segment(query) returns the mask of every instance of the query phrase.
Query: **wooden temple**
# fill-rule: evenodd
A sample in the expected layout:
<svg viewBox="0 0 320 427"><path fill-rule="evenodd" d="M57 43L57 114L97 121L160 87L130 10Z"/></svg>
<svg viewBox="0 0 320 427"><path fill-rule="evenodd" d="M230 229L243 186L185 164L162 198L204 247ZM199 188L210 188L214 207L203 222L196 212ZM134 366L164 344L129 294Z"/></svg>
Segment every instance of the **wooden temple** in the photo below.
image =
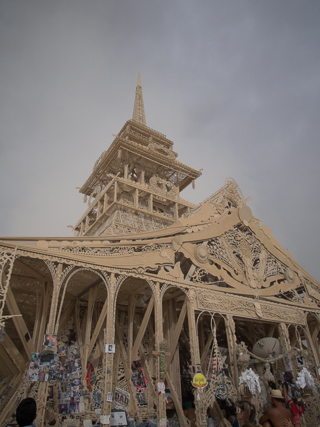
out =
<svg viewBox="0 0 320 427"><path fill-rule="evenodd" d="M267 404L271 381L279 388L283 372L290 369L296 380L303 368L311 374L313 385L302 390L307 407L303 421L305 425L320 426L319 381L320 283L311 277L273 237L271 230L254 217L237 183L229 177L223 187L197 206L180 197L183 188L194 184L201 172L179 162L171 140L147 126L139 74L132 119L126 122L107 150L98 158L91 174L81 188L87 208L74 227L74 237L0 237L0 426L15 425L14 411L22 398L32 396L38 404L37 427L50 425L63 426L115 425L114 414L124 411L131 426L149 419L164 427L174 418L183 427L191 425L184 413L184 404L191 400L195 408L197 427L206 426L207 407L214 418L215 426L228 426L224 410L243 397L255 404L259 417ZM250 368L259 377L260 392L250 389L240 376Z"/></svg>

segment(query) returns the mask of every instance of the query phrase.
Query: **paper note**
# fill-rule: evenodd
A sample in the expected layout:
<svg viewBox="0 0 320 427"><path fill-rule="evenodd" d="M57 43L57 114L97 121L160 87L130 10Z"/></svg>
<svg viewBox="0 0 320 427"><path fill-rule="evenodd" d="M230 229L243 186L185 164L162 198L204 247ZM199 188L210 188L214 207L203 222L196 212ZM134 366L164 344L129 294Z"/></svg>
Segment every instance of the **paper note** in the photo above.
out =
<svg viewBox="0 0 320 427"><path fill-rule="evenodd" d="M165 383L163 382L158 382L157 385L158 390L158 394L164 394L165 392Z"/></svg>
<svg viewBox="0 0 320 427"><path fill-rule="evenodd" d="M102 424L106 424L104 425L110 424L110 415L100 415L100 423Z"/></svg>

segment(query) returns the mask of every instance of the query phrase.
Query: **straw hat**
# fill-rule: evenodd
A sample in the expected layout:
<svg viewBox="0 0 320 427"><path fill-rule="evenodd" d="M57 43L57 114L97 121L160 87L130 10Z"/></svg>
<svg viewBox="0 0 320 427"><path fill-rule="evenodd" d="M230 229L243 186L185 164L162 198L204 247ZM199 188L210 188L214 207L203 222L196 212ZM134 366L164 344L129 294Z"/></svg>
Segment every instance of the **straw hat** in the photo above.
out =
<svg viewBox="0 0 320 427"><path fill-rule="evenodd" d="M280 390L272 390L270 396L277 399L284 399L284 398Z"/></svg>

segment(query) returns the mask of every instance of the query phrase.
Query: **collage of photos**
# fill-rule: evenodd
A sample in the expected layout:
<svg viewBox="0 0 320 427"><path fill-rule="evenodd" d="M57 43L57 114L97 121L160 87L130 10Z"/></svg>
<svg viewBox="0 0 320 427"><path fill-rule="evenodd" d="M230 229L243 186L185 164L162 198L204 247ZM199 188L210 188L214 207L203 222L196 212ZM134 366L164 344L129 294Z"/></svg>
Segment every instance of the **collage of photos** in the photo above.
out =
<svg viewBox="0 0 320 427"><path fill-rule="evenodd" d="M58 346L57 354L53 354L53 350L49 349L39 353L32 353L29 367L28 376L30 382L49 382L57 381L58 386L59 414L80 414L84 409L84 398L86 394L81 383L82 370L79 345L73 345L71 346ZM45 335L43 344L49 348L56 345L56 335ZM48 396L49 399L53 397L53 385L49 385Z"/></svg>

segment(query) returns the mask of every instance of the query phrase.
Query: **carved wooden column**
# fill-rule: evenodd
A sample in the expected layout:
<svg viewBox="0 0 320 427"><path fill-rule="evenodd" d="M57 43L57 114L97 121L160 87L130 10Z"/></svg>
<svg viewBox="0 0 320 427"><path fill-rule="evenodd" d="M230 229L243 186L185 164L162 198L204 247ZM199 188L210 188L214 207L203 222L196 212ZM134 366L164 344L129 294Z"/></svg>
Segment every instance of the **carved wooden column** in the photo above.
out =
<svg viewBox="0 0 320 427"><path fill-rule="evenodd" d="M198 338L195 320L195 314L194 310L195 302L195 293L192 289L189 292L189 298L190 298L187 302L187 310L189 331L189 335L191 355L191 363L194 365L200 365L201 362L200 355ZM197 425L199 427L207 425L206 420L207 418L206 409L201 405L202 393L200 393L196 390L194 390L196 413Z"/></svg>
<svg viewBox="0 0 320 427"><path fill-rule="evenodd" d="M153 194L150 194L149 198L148 199L148 210L151 212L153 212Z"/></svg>
<svg viewBox="0 0 320 427"><path fill-rule="evenodd" d="M140 184L144 185L145 183L145 171L143 170L141 170L140 179Z"/></svg>
<svg viewBox="0 0 320 427"><path fill-rule="evenodd" d="M163 325L162 306L161 295L160 282L156 283L155 308L155 347L157 359L156 382L157 384L163 382L164 382L164 376L161 375L161 368L160 370L161 359L160 361L161 344L163 341ZM165 394L158 394L157 414L158 424L160 423L160 420L166 420L166 409Z"/></svg>
<svg viewBox="0 0 320 427"><path fill-rule="evenodd" d="M117 197L118 185L117 181L115 181L114 186L114 202L118 201L117 200Z"/></svg>
<svg viewBox="0 0 320 427"><path fill-rule="evenodd" d="M236 344L235 323L233 318L231 315L227 315L225 319L225 325L228 345L231 371L235 386L238 387L238 373L236 355Z"/></svg>
<svg viewBox="0 0 320 427"><path fill-rule="evenodd" d="M104 205L103 210L105 211L107 209L108 203L108 196L107 191L104 195Z"/></svg>
<svg viewBox="0 0 320 427"><path fill-rule="evenodd" d="M116 281L115 274L111 272L110 281L110 287L108 297L108 311L107 315L105 340L104 344L115 344L115 326L116 304L115 296L116 286ZM114 353L105 353L105 368L104 370L105 380L104 401L102 405L103 414L109 415L111 418L111 410L113 406L113 402L107 402L106 400L108 392L112 393L113 375L113 371ZM112 400L114 400L114 396L112 396Z"/></svg>
<svg viewBox="0 0 320 427"><path fill-rule="evenodd" d="M50 262L46 262L52 275L53 283L53 290L49 318L46 330L46 334L53 334L55 327L55 321L57 313L59 294L62 282L63 268L63 264L59 263L56 269L54 264ZM43 426L47 396L48 388L48 382L41 382L39 386L37 397L37 407L38 409L36 421L36 427L41 427Z"/></svg>
<svg viewBox="0 0 320 427"><path fill-rule="evenodd" d="M306 320L306 324L305 329L307 337L308 343L308 347L309 345L311 349L316 363L316 367L320 365L320 361L318 352L316 348L315 347L314 342L312 339L312 338L307 320L307 312L305 315Z"/></svg>
<svg viewBox="0 0 320 427"><path fill-rule="evenodd" d="M135 189L134 198L134 204L135 208L138 208L139 206L139 192L138 188Z"/></svg>
<svg viewBox="0 0 320 427"><path fill-rule="evenodd" d="M289 334L286 324L282 323L281 322L278 326L279 336L279 340L282 348L284 352L288 353L288 355L292 369L293 376L296 377L297 375L297 371L295 367L295 362L294 364L291 360L290 353L289 353L291 349Z"/></svg>
<svg viewBox="0 0 320 427"><path fill-rule="evenodd" d="M89 226L89 216L86 216L85 221L85 234L88 230Z"/></svg>
<svg viewBox="0 0 320 427"><path fill-rule="evenodd" d="M16 253L16 248L13 253L6 250L2 250L0 254L0 322L1 322L3 311L6 301L7 290L8 290L14 262ZM5 270L8 264L9 262L9 270L6 276L5 274Z"/></svg>
<svg viewBox="0 0 320 427"><path fill-rule="evenodd" d="M84 223L82 220L80 228L80 236L83 236L84 230Z"/></svg>

